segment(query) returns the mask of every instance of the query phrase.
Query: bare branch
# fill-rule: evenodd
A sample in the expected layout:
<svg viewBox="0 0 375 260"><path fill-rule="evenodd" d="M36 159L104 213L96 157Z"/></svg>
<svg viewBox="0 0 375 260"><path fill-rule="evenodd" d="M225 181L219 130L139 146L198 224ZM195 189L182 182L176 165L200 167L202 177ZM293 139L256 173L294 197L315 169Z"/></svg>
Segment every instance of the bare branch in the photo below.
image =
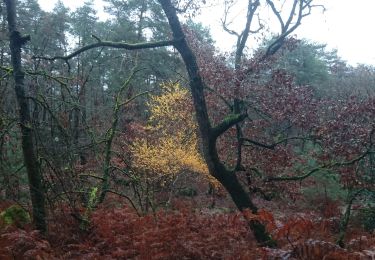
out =
<svg viewBox="0 0 375 260"><path fill-rule="evenodd" d="M285 25L285 26L281 32L283 33L287 32L286 31L289 27L292 22L295 15L296 8L298 3L299 2L295 0L293 4L293 6L288 19Z"/></svg>
<svg viewBox="0 0 375 260"><path fill-rule="evenodd" d="M206 89L215 95L225 103L228 107L228 108L232 109L233 106L232 105L227 99L218 93L217 92L217 91L211 88L206 85L204 86L205 88Z"/></svg>
<svg viewBox="0 0 375 260"><path fill-rule="evenodd" d="M224 30L228 33L235 36L240 37L240 34L233 30L229 29L226 23L224 22L226 21L222 21L222 25Z"/></svg>
<svg viewBox="0 0 375 260"><path fill-rule="evenodd" d="M96 179L102 180L103 182L104 178L93 174L80 174L77 176L82 177L90 177Z"/></svg>
<svg viewBox="0 0 375 260"><path fill-rule="evenodd" d="M261 22L261 18L260 20L259 14L257 15L258 19L258 27L259 25L258 29L254 30L250 30L250 33L255 34L257 33L264 28L263 24Z"/></svg>
<svg viewBox="0 0 375 260"><path fill-rule="evenodd" d="M281 30L279 35L277 38L267 49L265 56L269 56L275 54L281 47L286 37L296 30L301 23L303 17L310 15L312 8L319 7L323 7L325 11L324 6L320 5L312 5L313 0L294 0L293 5L289 13L288 19L284 22L281 15L281 11L278 11L274 4L273 0L266 0L268 5L270 6L273 13L276 17L280 24Z"/></svg>
<svg viewBox="0 0 375 260"><path fill-rule="evenodd" d="M126 195L122 193L112 190L110 190L110 189L106 191L109 193L111 193L116 195L120 197L122 197L129 201L129 202L133 208L136 212L137 215L140 216L140 213L139 213L137 208L132 200Z"/></svg>
<svg viewBox="0 0 375 260"><path fill-rule="evenodd" d="M122 106L124 106L128 104L137 98L141 96L146 95L150 93L150 91L146 91L139 93L135 95L127 100L119 104L120 108Z"/></svg>
<svg viewBox="0 0 375 260"><path fill-rule="evenodd" d="M100 39L98 42L91 44L85 46L77 50L66 56L45 57L41 56L35 56L32 58L36 59L51 60L49 61L62 60L67 61L82 53L91 49L106 47L120 49L132 50L147 49L155 48L160 47L172 46L177 42L180 40L173 40L165 41L151 42L131 44L123 42L100 41Z"/></svg>
<svg viewBox="0 0 375 260"><path fill-rule="evenodd" d="M221 19L222 26L224 30L230 34L235 36L240 37L240 34L237 32L233 30L229 29L229 25L232 23L227 21L229 12L231 7L233 6L229 5L227 1L224 1L224 18Z"/></svg>
<svg viewBox="0 0 375 260"><path fill-rule="evenodd" d="M327 169L327 166L325 165L324 165L314 168L305 174L297 176L290 176L272 177L266 178L265 182L278 181L299 181L304 179L319 171Z"/></svg>
<svg viewBox="0 0 375 260"><path fill-rule="evenodd" d="M246 21L245 27L237 41L237 47L235 59L235 65L238 69L243 53L245 47L250 33L250 30L254 15L255 15L257 9L260 5L260 4L259 0L255 0L253 3L253 0L249 0L248 3L248 7Z"/></svg>
<svg viewBox="0 0 375 260"><path fill-rule="evenodd" d="M311 136L307 137L301 137L295 136L297 137L290 137L282 139L272 144L266 144L256 141L252 139L246 138L242 138L243 141L248 143L252 145L258 146L264 148L273 150L278 145L286 142L290 140L304 140L302 141L310 140L314 140ZM245 144L244 144L244 146L249 146Z"/></svg>
<svg viewBox="0 0 375 260"><path fill-rule="evenodd" d="M266 0L268 4L271 8L273 12L277 18L279 22L281 27L281 31L284 31L285 25L280 13L281 12L277 10L273 2L271 1L273 0ZM295 2L296 4L296 1Z"/></svg>
<svg viewBox="0 0 375 260"><path fill-rule="evenodd" d="M27 98L40 105L49 113L51 117L54 121L56 123L57 127L67 140L69 138L69 134L61 123L60 121L53 112L48 103L46 100L45 96L41 95L38 95L39 99L37 98L31 97L27 97Z"/></svg>
<svg viewBox="0 0 375 260"><path fill-rule="evenodd" d="M361 160L365 158L367 155L375 153L375 151L367 150L367 151L355 158L351 160L347 161L328 163L330 164L324 164L315 168L314 168L305 174L297 176L288 176L274 177L270 177L266 179L266 182L275 181L297 181L302 180L310 176L314 173L318 172L322 170L328 170L335 167L352 165Z"/></svg>
<svg viewBox="0 0 375 260"><path fill-rule="evenodd" d="M100 38L93 34L92 35L93 39L94 38L99 42L101 42L101 39Z"/></svg>
<svg viewBox="0 0 375 260"><path fill-rule="evenodd" d="M263 27L258 18L259 24L259 28L255 30L251 30L251 26L253 21L253 19L257 10L260 5L260 0L248 0L247 12L246 17L246 22L244 28L241 33L235 31L229 28L230 22L227 21L230 8L233 6L226 1L224 1L225 7L224 16L221 20L222 26L225 31L232 35L237 36L236 50L235 63L236 69L239 66L243 53L245 47L250 33L256 33L260 31Z"/></svg>

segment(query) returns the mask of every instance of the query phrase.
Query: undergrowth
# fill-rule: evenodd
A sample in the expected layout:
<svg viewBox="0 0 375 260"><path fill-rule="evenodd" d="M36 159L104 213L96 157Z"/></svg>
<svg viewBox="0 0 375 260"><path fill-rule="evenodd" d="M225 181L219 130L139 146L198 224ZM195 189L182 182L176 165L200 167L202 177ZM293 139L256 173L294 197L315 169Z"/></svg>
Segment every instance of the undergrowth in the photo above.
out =
<svg viewBox="0 0 375 260"><path fill-rule="evenodd" d="M375 253L372 249L375 244L375 238L369 233L353 229L348 233L347 249L342 249L334 244L338 229L338 222L336 218L324 218L313 212L309 213L275 216L269 212L261 210L259 217L246 212L245 219L241 213L233 212L202 211L181 205L179 209L167 210L161 210L145 216L139 216L130 208L126 206L112 207L99 207L92 211L87 228L80 228L80 222L73 211L66 207L50 214L49 231L47 237L42 237L38 232L31 230L28 225L22 229L12 226L0 230L0 259L157 259L334 259L367 259L371 253ZM246 219L256 218L265 223L269 231L278 242L279 249L269 249L259 247L248 228Z"/></svg>

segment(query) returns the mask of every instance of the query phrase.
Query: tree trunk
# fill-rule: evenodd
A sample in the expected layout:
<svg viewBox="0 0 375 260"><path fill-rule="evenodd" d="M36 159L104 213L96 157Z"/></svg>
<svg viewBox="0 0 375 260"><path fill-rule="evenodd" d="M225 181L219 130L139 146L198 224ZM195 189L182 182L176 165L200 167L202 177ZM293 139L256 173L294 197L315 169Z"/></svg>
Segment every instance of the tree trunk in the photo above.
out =
<svg viewBox="0 0 375 260"><path fill-rule="evenodd" d="M13 73L15 84L15 89L17 100L19 107L19 117L22 136L22 146L24 161L27 171L31 198L33 210L33 218L36 228L43 233L46 232L45 207L45 196L42 183L42 177L39 164L35 152L32 131L32 124L30 116L30 110L25 93L24 84L24 73L22 69L21 58L21 48L26 42L30 40L30 36L21 36L16 27L16 4L14 0L4 0L7 11L7 17L10 40L11 61L13 68Z"/></svg>
<svg viewBox="0 0 375 260"><path fill-rule="evenodd" d="M166 15L175 40L178 42L173 45L179 52L185 64L188 73L193 100L202 143L203 154L209 170L210 174L216 178L225 188L228 192L239 210L250 209L253 213L257 213L257 208L252 202L249 196L240 183L234 171L227 169L225 165L220 161L217 150L216 145L217 138L226 130L222 129L229 129L228 125L235 125L242 117L236 115L233 119L229 119L220 126L212 127L209 118L204 93L204 83L199 72L199 68L195 56L190 47L189 47L177 16L176 11L170 0L158 0L162 7ZM264 225L257 221L251 221L249 224L257 241L261 244L274 247L275 243L266 231Z"/></svg>

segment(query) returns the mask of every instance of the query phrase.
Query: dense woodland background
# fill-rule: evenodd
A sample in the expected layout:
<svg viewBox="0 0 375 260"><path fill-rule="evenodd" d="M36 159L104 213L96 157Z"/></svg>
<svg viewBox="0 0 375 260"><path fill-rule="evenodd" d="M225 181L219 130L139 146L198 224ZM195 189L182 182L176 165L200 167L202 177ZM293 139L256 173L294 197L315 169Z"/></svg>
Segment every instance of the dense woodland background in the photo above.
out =
<svg viewBox="0 0 375 260"><path fill-rule="evenodd" d="M233 1L222 0L226 10L222 26L234 40L234 53L220 53L220 39L212 39L209 30L194 19L205 1L105 0L110 19L99 22L92 0L72 12L60 0L51 13L43 11L36 0L3 0L0 6L0 259L324 259L368 259L375 254L373 232L375 228L374 186L375 180L375 67L368 65L350 66L323 44L296 38L294 31L305 17L325 9L308 0L272 1L248 0L248 8L242 29L236 32L228 22ZM269 35L266 20L258 20L266 8L280 25L281 31ZM17 53L23 48L17 64Z"/></svg>

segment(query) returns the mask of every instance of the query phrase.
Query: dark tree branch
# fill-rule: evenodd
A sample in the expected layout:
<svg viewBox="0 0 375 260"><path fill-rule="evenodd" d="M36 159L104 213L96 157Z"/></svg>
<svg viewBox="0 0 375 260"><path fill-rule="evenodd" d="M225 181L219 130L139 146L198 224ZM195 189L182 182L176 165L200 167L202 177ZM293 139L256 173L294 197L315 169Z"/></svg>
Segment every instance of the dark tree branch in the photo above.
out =
<svg viewBox="0 0 375 260"><path fill-rule="evenodd" d="M250 33L256 33L260 31L264 27L259 23L259 28L255 30L251 30L251 26L253 21L253 19L257 10L260 5L260 0L248 0L247 12L246 17L246 22L244 28L241 33L239 33L229 28L230 23L227 20L229 11L232 6L225 0L225 6L224 17L221 21L223 29L228 33L237 37L236 49L235 62L235 66L237 70L240 64L244 49L246 45Z"/></svg>
<svg viewBox="0 0 375 260"><path fill-rule="evenodd" d="M229 29L230 22L227 21L229 11L232 6L227 3L229 2L225 1L224 2L224 9L225 9L224 13L224 17L225 18L221 19L222 26L225 32L226 31L228 33L237 37L240 37L240 34L237 32L231 29Z"/></svg>
<svg viewBox="0 0 375 260"><path fill-rule="evenodd" d="M120 49L133 50L146 49L150 49L159 47L174 46L177 41L178 43L178 40L160 41L157 42L141 43L132 44L121 42L101 41L99 38L95 37L98 41L98 42L91 44L85 46L77 50L66 56L57 56L51 57L35 56L32 58L36 59L40 59L52 61L58 60L62 60L67 61L71 59L88 50L97 48L106 47Z"/></svg>
<svg viewBox="0 0 375 260"><path fill-rule="evenodd" d="M285 24L282 18L279 10L277 10L273 2L271 1L273 0L266 0L268 4L271 8L273 12L277 18L279 22L281 27L281 31L284 31L285 25ZM295 0L294 5L295 6L297 2Z"/></svg>
<svg viewBox="0 0 375 260"><path fill-rule="evenodd" d="M66 139L67 140L70 136L60 122L60 121L53 112L45 98L46 97L42 95L38 95L39 99L38 98L30 97L26 97L29 99L43 107L50 115L54 122L56 123L57 127Z"/></svg>
<svg viewBox="0 0 375 260"><path fill-rule="evenodd" d="M99 42L101 42L101 39L95 35L93 34L92 33L92 37L98 41Z"/></svg>
<svg viewBox="0 0 375 260"><path fill-rule="evenodd" d="M257 15L258 19L258 27L259 25L258 29L254 30L249 30L250 33L255 34L261 31L264 27L261 23L261 18L260 20L259 14Z"/></svg>
<svg viewBox="0 0 375 260"><path fill-rule="evenodd" d="M373 145L373 136L375 133L375 125L370 132L369 137L369 143L370 149Z"/></svg>
<svg viewBox="0 0 375 260"><path fill-rule="evenodd" d="M248 143L252 145L258 146L264 148L273 150L278 145L290 140L315 140L311 137L289 137L280 140L272 144L266 144L256 141L252 139L246 138L242 138L243 141ZM243 145L247 146L249 145L245 144Z"/></svg>
<svg viewBox="0 0 375 260"><path fill-rule="evenodd" d="M328 168L326 165L324 165L314 168L305 174L297 176L288 176L272 177L266 178L265 182L278 181L299 181L303 180L308 177L315 173Z"/></svg>
<svg viewBox="0 0 375 260"><path fill-rule="evenodd" d="M284 33L285 33L291 24L293 20L296 10L298 2L299 1L295 0L293 4L293 6L288 19L287 22L286 22L284 27L281 32ZM298 14L301 15L301 14L302 13ZM300 18L299 16L298 18Z"/></svg>
<svg viewBox="0 0 375 260"><path fill-rule="evenodd" d="M294 0L293 5L290 11L288 18L285 23L281 16L281 11L278 11L274 4L272 0L266 0L268 5L270 6L272 11L278 20L280 24L281 30L279 35L275 41L268 47L266 51L265 56L269 56L275 54L281 47L285 40L290 34L296 30L301 23L303 17L310 15L313 7L321 7L321 5L312 5L313 0ZM293 23L294 19L296 21Z"/></svg>
<svg viewBox="0 0 375 260"><path fill-rule="evenodd" d="M265 194L267 193L260 188L258 187L249 187L250 192L255 193L259 193L264 200L268 201L272 201L273 198L272 195Z"/></svg>
<svg viewBox="0 0 375 260"><path fill-rule="evenodd" d="M215 90L214 89L209 87L206 85L204 86L205 88L206 89L215 95L225 103L228 107L229 108L232 110L233 107L231 103L227 100L226 99L226 98L221 95Z"/></svg>
<svg viewBox="0 0 375 260"><path fill-rule="evenodd" d="M216 126L212 128L212 136L215 138L217 138L229 129L238 123L242 122L247 116L247 114L231 114L224 118L224 119L221 123Z"/></svg>
<svg viewBox="0 0 375 260"><path fill-rule="evenodd" d="M105 192L110 193L111 193L124 198L129 201L138 216L141 216L141 214L139 213L137 208L132 200L132 199L129 198L126 194L120 193L116 191L112 190L110 190L110 189Z"/></svg>
<svg viewBox="0 0 375 260"><path fill-rule="evenodd" d="M242 152L243 140L242 138L243 134L242 129L240 125L241 124L236 124L236 130L237 148L237 155L235 169L233 170L238 171L244 171L245 169L243 165L242 164Z"/></svg>
<svg viewBox="0 0 375 260"><path fill-rule="evenodd" d="M256 1L249 0L248 3L248 7L246 21L245 27L237 41L237 47L235 59L235 64L237 70L239 68L244 49L246 45L250 32L251 25L256 11L260 4L259 0L254 0Z"/></svg>
<svg viewBox="0 0 375 260"><path fill-rule="evenodd" d="M365 158L367 155L375 153L375 151L367 150L366 152L351 160L347 161L339 162L335 162L327 164L324 164L320 166L314 168L305 174L297 176L288 176L274 177L270 177L265 180L266 182L275 181L300 181L305 179L313 174L322 170L328 170L335 167L352 165L361 160Z"/></svg>
<svg viewBox="0 0 375 260"><path fill-rule="evenodd" d="M340 228L339 236L336 242L340 247L344 248L345 244L344 243L344 239L349 222L349 217L350 219L352 205L354 201L365 189L360 189L356 191L349 190L346 204L346 208L345 212L340 221L339 230Z"/></svg>

